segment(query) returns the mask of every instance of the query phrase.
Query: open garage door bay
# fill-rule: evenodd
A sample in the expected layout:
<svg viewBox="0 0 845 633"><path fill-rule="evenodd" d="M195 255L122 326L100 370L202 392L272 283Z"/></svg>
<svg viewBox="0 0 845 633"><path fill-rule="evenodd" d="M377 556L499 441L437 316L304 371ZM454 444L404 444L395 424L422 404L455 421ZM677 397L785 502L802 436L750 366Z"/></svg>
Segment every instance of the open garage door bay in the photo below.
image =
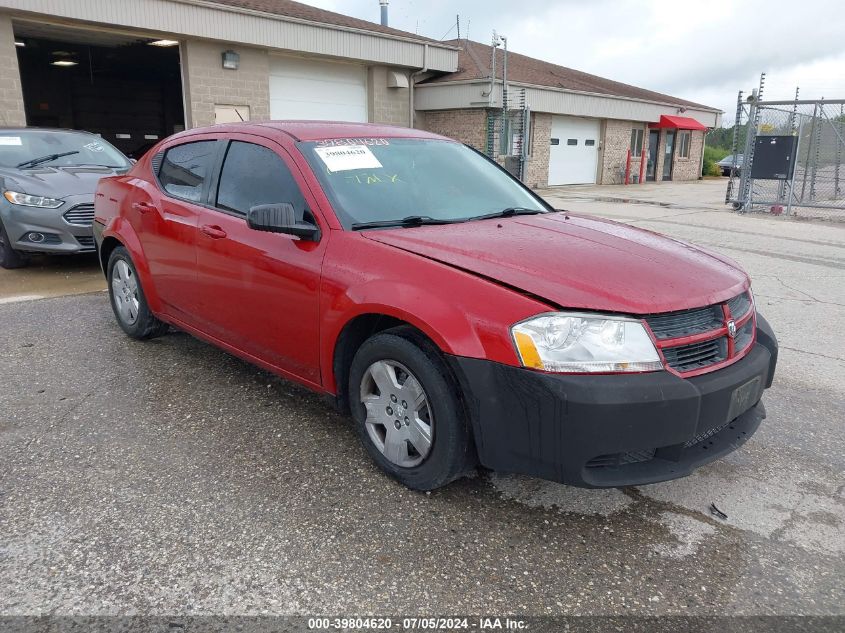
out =
<svg viewBox="0 0 845 633"><path fill-rule="evenodd" d="M309 119L364 122L368 121L366 71L361 65L287 57L270 57L270 106L272 119Z"/></svg>
<svg viewBox="0 0 845 633"><path fill-rule="evenodd" d="M582 184L592 184L596 182L598 155L598 147L600 136L600 121L596 119L560 116L554 116L552 122L549 170L549 185Z"/></svg>
<svg viewBox="0 0 845 633"><path fill-rule="evenodd" d="M130 156L136 158L160 139L182 130L185 126L178 42L165 41L165 47L155 38L21 21L14 24L27 124L31 126L79 129L98 134Z"/></svg>

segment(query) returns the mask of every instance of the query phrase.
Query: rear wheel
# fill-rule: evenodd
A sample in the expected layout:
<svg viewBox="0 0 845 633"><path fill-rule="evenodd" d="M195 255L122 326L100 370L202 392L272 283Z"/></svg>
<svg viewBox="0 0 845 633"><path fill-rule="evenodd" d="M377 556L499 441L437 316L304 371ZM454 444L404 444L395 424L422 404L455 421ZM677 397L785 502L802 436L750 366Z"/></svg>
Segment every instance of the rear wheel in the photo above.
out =
<svg viewBox="0 0 845 633"><path fill-rule="evenodd" d="M109 292L112 308L119 324L127 335L136 339L148 339L163 335L168 331L169 326L155 317L149 309L136 269L127 250L122 246L114 249L109 257L108 272Z"/></svg>
<svg viewBox="0 0 845 633"><path fill-rule="evenodd" d="M11 245L11 241L1 221L0 224L0 267L7 269L14 269L24 267L28 264L28 260L26 256L18 251L14 250Z"/></svg>
<svg viewBox="0 0 845 633"><path fill-rule="evenodd" d="M396 328L376 335L364 343L355 355L350 372L349 391L353 416L361 440L369 454L385 472L413 490L430 490L443 486L467 472L472 464L469 433L457 386L435 347L403 328Z"/></svg>

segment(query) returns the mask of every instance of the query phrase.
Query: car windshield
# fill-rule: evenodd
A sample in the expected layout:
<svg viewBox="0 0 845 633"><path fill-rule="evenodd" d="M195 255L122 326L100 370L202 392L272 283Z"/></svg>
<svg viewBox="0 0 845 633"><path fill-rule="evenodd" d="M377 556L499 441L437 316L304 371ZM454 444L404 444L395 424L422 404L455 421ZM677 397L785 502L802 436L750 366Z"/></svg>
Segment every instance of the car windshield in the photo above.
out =
<svg viewBox="0 0 845 633"><path fill-rule="evenodd" d="M465 146L453 141L424 139L373 138L369 139L347 139L299 143L300 149L317 175L345 228L355 228L365 224L398 222L408 219L442 222L462 221L507 211L540 213L551 210L517 181L484 157Z"/></svg>
<svg viewBox="0 0 845 633"><path fill-rule="evenodd" d="M84 165L97 165L115 168L125 168L131 165L126 157L112 145L95 135L69 131L33 130L0 130L0 167L14 167L20 165L24 168L30 166L29 162L49 167Z"/></svg>

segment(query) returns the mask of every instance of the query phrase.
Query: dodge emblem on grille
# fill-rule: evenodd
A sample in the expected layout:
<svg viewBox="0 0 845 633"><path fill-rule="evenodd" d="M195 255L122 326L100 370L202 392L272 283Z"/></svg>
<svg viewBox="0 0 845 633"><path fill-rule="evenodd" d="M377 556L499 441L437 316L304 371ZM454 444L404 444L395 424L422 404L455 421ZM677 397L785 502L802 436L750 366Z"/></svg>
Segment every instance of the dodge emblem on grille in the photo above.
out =
<svg viewBox="0 0 845 633"><path fill-rule="evenodd" d="M735 337L737 331L735 321L732 319L727 321L727 327L728 333L731 338Z"/></svg>

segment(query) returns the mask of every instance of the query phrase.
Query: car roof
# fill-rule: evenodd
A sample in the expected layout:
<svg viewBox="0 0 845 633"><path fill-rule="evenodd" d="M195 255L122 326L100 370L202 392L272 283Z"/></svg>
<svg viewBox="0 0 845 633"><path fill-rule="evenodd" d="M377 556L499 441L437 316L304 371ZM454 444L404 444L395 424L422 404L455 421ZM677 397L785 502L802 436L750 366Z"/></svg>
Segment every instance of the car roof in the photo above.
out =
<svg viewBox="0 0 845 633"><path fill-rule="evenodd" d="M273 121L230 123L192 129L182 134L218 133L225 132L239 133L249 132L266 134L269 129L286 134L297 141L312 141L345 138L372 138L376 137L451 140L439 135L421 130L381 124L302 120L287 120L285 121Z"/></svg>

